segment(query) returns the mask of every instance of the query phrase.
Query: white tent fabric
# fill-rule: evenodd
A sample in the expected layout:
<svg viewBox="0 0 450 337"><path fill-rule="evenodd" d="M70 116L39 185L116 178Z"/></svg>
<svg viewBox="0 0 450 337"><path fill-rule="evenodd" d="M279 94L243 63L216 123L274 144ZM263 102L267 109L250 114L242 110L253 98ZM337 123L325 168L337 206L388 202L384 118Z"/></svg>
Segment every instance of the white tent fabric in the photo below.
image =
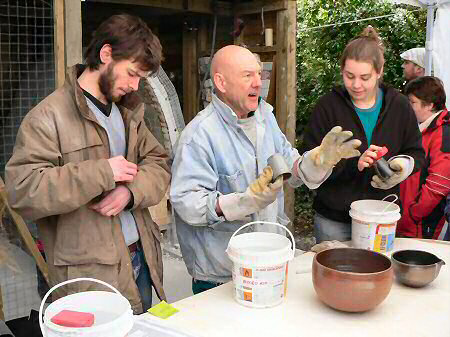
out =
<svg viewBox="0 0 450 337"><path fill-rule="evenodd" d="M437 64L435 76L439 78L443 81L447 97L446 104L447 108L450 108L450 33L450 2L437 8L435 23L434 22L433 45L434 54L437 56Z"/></svg>
<svg viewBox="0 0 450 337"><path fill-rule="evenodd" d="M448 2L450 1L448 0L389 0L393 3L400 4L407 4L416 6L421 7L425 7L429 4L435 4L438 6L439 6Z"/></svg>
<svg viewBox="0 0 450 337"><path fill-rule="evenodd" d="M390 2L397 4L407 4L422 7L420 1L416 0L391 0Z"/></svg>

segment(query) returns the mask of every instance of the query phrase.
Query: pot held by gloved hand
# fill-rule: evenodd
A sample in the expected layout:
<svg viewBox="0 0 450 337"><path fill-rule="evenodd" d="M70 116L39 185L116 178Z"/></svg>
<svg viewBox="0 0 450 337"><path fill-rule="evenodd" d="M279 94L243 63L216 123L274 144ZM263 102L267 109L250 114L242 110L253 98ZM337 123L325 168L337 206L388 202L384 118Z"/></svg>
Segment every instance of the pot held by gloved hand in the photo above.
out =
<svg viewBox="0 0 450 337"><path fill-rule="evenodd" d="M315 291L322 302L335 309L350 312L363 312L374 308L378 305L386 298L390 291L393 281L393 270L391 260L382 254L363 249L345 248L335 248L322 251L316 254L313 261L313 267L312 274Z"/></svg>
<svg viewBox="0 0 450 337"><path fill-rule="evenodd" d="M425 251L415 250L403 250L395 252L392 256L393 267L396 278L399 282L411 287L422 287L432 282L438 276L441 266L445 265L445 262L433 254Z"/></svg>

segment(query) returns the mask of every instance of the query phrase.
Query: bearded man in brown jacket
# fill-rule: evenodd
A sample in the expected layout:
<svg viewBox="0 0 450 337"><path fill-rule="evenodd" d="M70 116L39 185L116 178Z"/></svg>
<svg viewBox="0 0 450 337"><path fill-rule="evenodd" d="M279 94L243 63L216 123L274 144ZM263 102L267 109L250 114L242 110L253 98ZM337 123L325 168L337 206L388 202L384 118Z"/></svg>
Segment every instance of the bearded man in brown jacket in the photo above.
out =
<svg viewBox="0 0 450 337"><path fill-rule="evenodd" d="M43 100L27 114L20 127L13 154L6 167L6 184L10 205L25 218L36 221L40 238L43 242L50 273L51 286L66 280L81 277L91 277L105 281L118 289L130 302L136 314L151 307L151 286L161 299L165 299L162 277L162 262L159 230L150 217L148 207L158 204L165 194L170 180L167 154L147 128L143 120L144 107L137 93L140 79L158 70L162 57L162 48L158 39L141 19L127 15L116 15L103 22L96 31L85 55L86 65L76 65L68 70L65 84ZM55 291L53 299L72 293L105 288L95 283L77 282Z"/></svg>

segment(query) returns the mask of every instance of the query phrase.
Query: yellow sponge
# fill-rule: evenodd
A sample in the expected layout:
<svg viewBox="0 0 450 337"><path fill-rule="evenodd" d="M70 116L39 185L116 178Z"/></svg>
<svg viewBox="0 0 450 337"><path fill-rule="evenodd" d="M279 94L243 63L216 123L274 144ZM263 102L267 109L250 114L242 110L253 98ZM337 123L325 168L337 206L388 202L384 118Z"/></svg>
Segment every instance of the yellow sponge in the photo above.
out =
<svg viewBox="0 0 450 337"><path fill-rule="evenodd" d="M165 319L178 312L180 311L163 300L158 304L149 309L148 310L149 313L155 316Z"/></svg>

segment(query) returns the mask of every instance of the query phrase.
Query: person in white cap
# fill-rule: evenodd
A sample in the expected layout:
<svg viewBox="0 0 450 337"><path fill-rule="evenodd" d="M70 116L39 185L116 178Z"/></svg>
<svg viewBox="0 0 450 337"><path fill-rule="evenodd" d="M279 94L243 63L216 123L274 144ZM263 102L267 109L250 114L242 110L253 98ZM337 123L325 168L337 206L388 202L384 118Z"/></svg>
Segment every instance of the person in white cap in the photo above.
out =
<svg viewBox="0 0 450 337"><path fill-rule="evenodd" d="M426 52L425 48L412 48L402 53L400 56L404 61L402 65L405 81L410 81L418 77L425 75L425 56Z"/></svg>

